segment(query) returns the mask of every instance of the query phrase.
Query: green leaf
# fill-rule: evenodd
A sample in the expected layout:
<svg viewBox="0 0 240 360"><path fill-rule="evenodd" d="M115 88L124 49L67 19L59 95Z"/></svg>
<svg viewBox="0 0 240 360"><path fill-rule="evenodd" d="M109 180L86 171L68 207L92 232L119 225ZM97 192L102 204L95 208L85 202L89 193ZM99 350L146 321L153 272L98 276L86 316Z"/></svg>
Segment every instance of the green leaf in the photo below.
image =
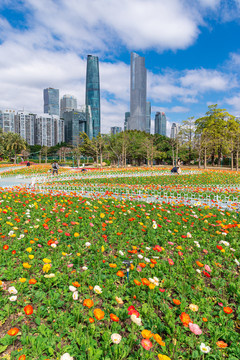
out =
<svg viewBox="0 0 240 360"><path fill-rule="evenodd" d="M0 346L0 353L2 353L7 349L8 345L4 346Z"/></svg>

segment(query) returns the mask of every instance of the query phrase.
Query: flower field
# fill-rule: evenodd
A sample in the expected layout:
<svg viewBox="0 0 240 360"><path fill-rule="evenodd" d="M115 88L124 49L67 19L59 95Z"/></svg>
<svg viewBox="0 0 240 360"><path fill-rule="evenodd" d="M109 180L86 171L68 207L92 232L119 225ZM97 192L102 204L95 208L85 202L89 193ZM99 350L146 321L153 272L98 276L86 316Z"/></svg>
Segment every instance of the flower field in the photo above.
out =
<svg viewBox="0 0 240 360"><path fill-rule="evenodd" d="M204 171L178 176L157 176L153 170L136 171L113 171L94 172L76 175L65 172L62 178L48 179L34 188L1 189L0 197L0 359L38 360L119 360L158 359L162 360L195 359L240 360L240 285L239 275L240 265L240 216L237 205L229 211L218 206L205 206L202 200L204 194L238 198L239 194L240 175L232 172ZM162 191L171 194L186 191L193 193L196 200L195 204L171 203L162 198L153 202L143 197L137 200L132 197L133 191ZM117 189L128 189L130 196L121 196ZM78 191L85 186L93 190L83 195ZM99 192L99 187L104 187L104 194L108 191L108 197Z"/></svg>

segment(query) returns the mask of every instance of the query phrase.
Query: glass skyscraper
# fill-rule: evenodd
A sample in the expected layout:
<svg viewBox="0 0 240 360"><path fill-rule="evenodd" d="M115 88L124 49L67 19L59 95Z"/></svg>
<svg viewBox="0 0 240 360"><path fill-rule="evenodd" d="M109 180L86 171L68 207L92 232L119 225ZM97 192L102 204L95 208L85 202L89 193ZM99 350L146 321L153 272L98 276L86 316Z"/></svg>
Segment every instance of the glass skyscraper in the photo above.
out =
<svg viewBox="0 0 240 360"><path fill-rule="evenodd" d="M130 87L130 117L128 120L128 129L131 130L137 129L135 130L147 131L146 114L146 96L147 88L146 90L147 72L145 66L145 58L140 56L132 51L131 56L131 64Z"/></svg>
<svg viewBox="0 0 240 360"><path fill-rule="evenodd" d="M164 112L157 112L155 116L155 134L158 134L166 136L166 116Z"/></svg>
<svg viewBox="0 0 240 360"><path fill-rule="evenodd" d="M100 105L100 91L99 68L99 61L97 56L88 55L87 59L87 63L86 86L86 106L91 106L92 124L92 133L87 134L89 137L91 139L99 134L101 130L101 126Z"/></svg>
<svg viewBox="0 0 240 360"><path fill-rule="evenodd" d="M50 88L46 88L43 93L44 97L44 113L47 113L51 115L58 115L59 117L59 89Z"/></svg>
<svg viewBox="0 0 240 360"><path fill-rule="evenodd" d="M61 98L60 103L60 117L62 117L63 113L68 111L72 111L73 109L77 109L77 100L74 96L70 95L65 95Z"/></svg>

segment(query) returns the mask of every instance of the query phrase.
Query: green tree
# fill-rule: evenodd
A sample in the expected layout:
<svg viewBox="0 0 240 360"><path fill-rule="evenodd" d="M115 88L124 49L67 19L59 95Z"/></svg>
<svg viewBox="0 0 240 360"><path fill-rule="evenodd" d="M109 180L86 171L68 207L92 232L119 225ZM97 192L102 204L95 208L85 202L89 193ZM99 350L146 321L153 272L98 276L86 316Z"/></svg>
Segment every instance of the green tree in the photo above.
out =
<svg viewBox="0 0 240 360"><path fill-rule="evenodd" d="M17 153L23 151L21 150L26 150L27 146L27 144L25 140L18 134L16 133L12 133L8 132L6 138L6 150L8 151L12 151L14 155L14 164L16 164L17 157Z"/></svg>

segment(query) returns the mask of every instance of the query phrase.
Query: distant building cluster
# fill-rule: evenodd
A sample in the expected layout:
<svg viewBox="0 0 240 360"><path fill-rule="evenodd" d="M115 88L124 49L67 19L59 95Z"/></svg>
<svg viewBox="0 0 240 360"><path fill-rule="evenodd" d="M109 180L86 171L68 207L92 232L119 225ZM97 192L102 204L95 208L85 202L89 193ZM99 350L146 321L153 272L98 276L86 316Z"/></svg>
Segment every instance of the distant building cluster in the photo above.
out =
<svg viewBox="0 0 240 360"><path fill-rule="evenodd" d="M170 136L172 139L176 139L177 136L179 132L180 128L179 124L173 123L171 127L171 132Z"/></svg>
<svg viewBox="0 0 240 360"><path fill-rule="evenodd" d="M0 126L4 132L15 132L19 134L26 140L29 145L37 145L53 146L61 142L66 142L76 147L79 143L79 132L85 132L91 140L101 132L100 84L99 69L99 60L97 56L87 55L86 81L85 104L78 106L76 97L70 94L66 94L59 100L59 89L50 87L43 90L43 114L39 114L22 111L6 110L0 110ZM151 104L147 99L147 71L145 65L145 58L140 56L132 51L131 56L130 79L130 111L125 113L123 128L119 126L111 126L111 134L116 134L128 130L139 130L151 134ZM167 121L165 113L159 111L155 113L154 128L154 133L167 136ZM178 125L174 122L171 128L171 138L176 138L178 131Z"/></svg>
<svg viewBox="0 0 240 360"><path fill-rule="evenodd" d="M99 61L97 56L88 55L87 60L86 83L86 95L85 104L78 107L77 100L74 96L67 94L62 97L59 102L59 89L49 87L43 90L43 114L39 114L22 111L17 111L10 109L0 110L0 128L5 132L14 132L19 134L22 138L26 140L29 145L38 145L50 147L65 141L75 146L79 144L79 132L85 132L90 139L97 136L101 130L100 99Z"/></svg>
<svg viewBox="0 0 240 360"><path fill-rule="evenodd" d="M32 114L28 112L20 111L16 112L13 110L6 109L5 111L0 111L0 126L3 130L3 132L11 132L18 133L22 138L26 140L29 145L37 145L46 146L50 147L55 145L64 141L64 121L56 115L44 114Z"/></svg>

